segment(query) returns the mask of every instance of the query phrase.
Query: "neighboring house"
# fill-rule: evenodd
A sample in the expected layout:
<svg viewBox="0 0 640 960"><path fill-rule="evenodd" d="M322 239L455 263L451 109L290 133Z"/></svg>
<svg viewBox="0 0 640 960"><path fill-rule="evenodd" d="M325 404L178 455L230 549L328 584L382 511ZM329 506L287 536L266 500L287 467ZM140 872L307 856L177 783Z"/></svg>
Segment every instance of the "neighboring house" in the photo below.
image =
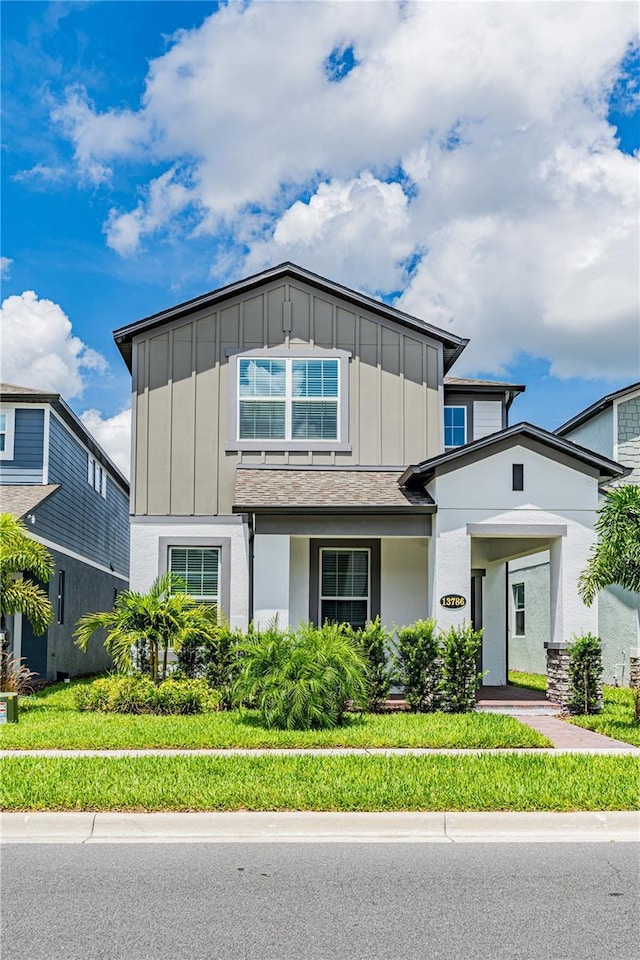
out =
<svg viewBox="0 0 640 960"><path fill-rule="evenodd" d="M555 602L549 615L551 635L559 642L597 626L597 611L584 606L577 595L577 578L592 544L599 485L622 476L626 471L609 456L592 452L529 424L507 425L508 409L522 386L456 378L448 374L468 341L287 262L117 330L114 338L132 374L131 580L133 589L145 590L164 569L182 574L194 596L218 603L233 626L263 625L277 615L282 626L336 619L359 625L379 614L389 628L433 615L444 628L467 619L484 628L482 660L488 683L504 684L507 676L507 561L550 548Z"/></svg>
<svg viewBox="0 0 640 960"><path fill-rule="evenodd" d="M556 430L554 434L621 463L627 468L627 475L614 482L640 484L640 382L636 382L603 398L579 413ZM545 672L544 643L549 640L550 575L548 553L538 555L509 564L510 604L510 664L517 669ZM594 631L602 640L604 675L606 680L620 683L629 679L629 650L640 645L640 596L613 585L601 592L598 599L598 620Z"/></svg>
<svg viewBox="0 0 640 960"><path fill-rule="evenodd" d="M27 619L19 614L9 620L9 645L15 657L24 657L29 668L46 680L105 670L111 663L97 638L84 654L72 641L77 618L90 611L111 610L116 594L128 587L129 553L129 484L60 395L9 384L0 384L0 509L24 520L30 535L48 548L56 566L47 589L55 617L44 636L34 636Z"/></svg>

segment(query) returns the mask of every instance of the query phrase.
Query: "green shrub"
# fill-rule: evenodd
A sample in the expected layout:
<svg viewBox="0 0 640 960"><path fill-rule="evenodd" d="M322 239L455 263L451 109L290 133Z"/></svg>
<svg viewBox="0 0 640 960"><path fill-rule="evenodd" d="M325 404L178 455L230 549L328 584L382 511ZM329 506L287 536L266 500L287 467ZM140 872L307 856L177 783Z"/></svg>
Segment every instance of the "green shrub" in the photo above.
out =
<svg viewBox="0 0 640 960"><path fill-rule="evenodd" d="M404 688L405 697L412 712L429 712L438 709L439 703L438 695L440 676L438 641L436 635L436 621L432 619L425 619L397 630L397 638L393 654L397 680Z"/></svg>
<svg viewBox="0 0 640 960"><path fill-rule="evenodd" d="M571 696L568 706L571 713L578 714L591 714L600 712L602 708L602 674L603 670L600 639L588 633L576 638L569 648L570 660L568 670L571 686Z"/></svg>
<svg viewBox="0 0 640 960"><path fill-rule="evenodd" d="M181 675L190 678L204 678L210 687L215 689L220 693L220 709L231 709L233 705L233 674L237 659L236 647L242 639L241 632L231 630L227 623L223 622L202 642L195 638L191 638L184 642L177 655L178 669Z"/></svg>
<svg viewBox="0 0 640 960"><path fill-rule="evenodd" d="M264 727L280 729L324 729L338 726L342 723L348 703L360 708L367 702L366 662L356 642L338 625L325 624L321 629L306 623L293 632L280 631L275 622L263 632L251 632L237 647L239 655L238 674L234 687L236 697L241 702L249 702L257 706Z"/></svg>
<svg viewBox="0 0 640 960"><path fill-rule="evenodd" d="M458 627L452 627L445 633L441 635L440 642L441 673L440 688L443 709L452 713L464 713L475 709L475 694L481 683L483 674L477 671L477 659L482 640L482 631L475 631L471 625L464 624Z"/></svg>
<svg viewBox="0 0 640 960"><path fill-rule="evenodd" d="M90 684L77 687L74 692L77 710L135 714L193 714L218 709L220 698L216 691L211 690L204 680L171 677L159 684L154 684L149 677L138 675L112 675L94 681Z"/></svg>
<svg viewBox="0 0 640 960"><path fill-rule="evenodd" d="M377 713L382 711L389 696L389 692L393 682L394 674L391 658L391 637L377 616L375 620L368 622L364 628L356 629L347 626L346 631L348 636L352 637L361 649L367 664L366 673L368 687L367 708L370 712Z"/></svg>

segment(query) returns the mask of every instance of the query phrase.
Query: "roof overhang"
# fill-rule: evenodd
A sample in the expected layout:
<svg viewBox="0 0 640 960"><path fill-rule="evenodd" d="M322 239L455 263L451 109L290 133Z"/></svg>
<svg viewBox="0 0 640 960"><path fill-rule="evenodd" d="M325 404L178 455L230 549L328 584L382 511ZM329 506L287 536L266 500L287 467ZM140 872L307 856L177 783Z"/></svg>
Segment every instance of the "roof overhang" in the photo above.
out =
<svg viewBox="0 0 640 960"><path fill-rule="evenodd" d="M439 341L443 344L445 372L453 365L468 343L468 339L457 336L385 304L380 301L322 277L291 262L285 262L239 281L229 284L117 329L112 334L128 368L132 370L132 341L135 336L160 326L167 322L182 318L202 309L212 308L222 301L247 293L256 288L288 276L326 293L332 294L355 306L388 319L423 335Z"/></svg>
<svg viewBox="0 0 640 960"><path fill-rule="evenodd" d="M526 390L525 385L514 384L453 377L444 377L444 384L445 394L503 394L505 398L506 408L508 410L517 396Z"/></svg>
<svg viewBox="0 0 640 960"><path fill-rule="evenodd" d="M620 400L628 394L635 393L640 391L640 380L602 398L579 413L559 427L554 431L556 435L562 436L586 422L612 405L616 400Z"/></svg>
<svg viewBox="0 0 640 960"><path fill-rule="evenodd" d="M601 484L629 475L631 469L563 438L526 422L522 422L511 427L443 454L407 468L398 481L400 486L410 490L422 487L439 473L451 471L510 447L519 444L536 448L544 455L567 459L598 473Z"/></svg>
<svg viewBox="0 0 640 960"><path fill-rule="evenodd" d="M0 488L0 506L3 512L8 513L19 519L23 518L41 506L60 489L61 484L35 485L24 485L2 484Z"/></svg>

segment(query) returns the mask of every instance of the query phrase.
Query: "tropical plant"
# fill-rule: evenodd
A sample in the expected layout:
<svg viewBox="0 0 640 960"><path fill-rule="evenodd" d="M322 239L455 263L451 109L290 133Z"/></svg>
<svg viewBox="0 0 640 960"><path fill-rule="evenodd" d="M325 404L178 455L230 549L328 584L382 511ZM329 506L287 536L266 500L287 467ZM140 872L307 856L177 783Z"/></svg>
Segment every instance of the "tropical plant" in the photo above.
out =
<svg viewBox="0 0 640 960"><path fill-rule="evenodd" d="M26 658L14 658L9 651L3 650L0 654L0 689L4 692L12 692L24 695L32 694L35 688L34 678L39 677L37 673L29 669L24 662Z"/></svg>
<svg viewBox="0 0 640 960"><path fill-rule="evenodd" d="M579 591L585 603L590 606L600 590L610 585L618 585L632 592L640 593L640 485L627 484L607 490L599 509L595 528L599 538L592 549L587 567L579 579Z"/></svg>
<svg viewBox="0 0 640 960"><path fill-rule="evenodd" d="M477 660L482 640L482 630L476 631L469 623L457 627L453 626L440 637L441 674L440 689L443 710L453 713L465 713L475 709L475 694L481 683L483 674L477 670Z"/></svg>
<svg viewBox="0 0 640 960"><path fill-rule="evenodd" d="M74 691L76 706L80 711L112 712L127 714L156 714L191 715L218 708L218 698L216 692L211 690L204 680L169 677L158 685L149 677L137 674L128 676L116 675L100 678L91 683L77 687Z"/></svg>
<svg viewBox="0 0 640 960"><path fill-rule="evenodd" d="M54 568L53 560L45 547L30 537L23 522L7 512L0 515L0 629L2 633L2 653L8 653L7 617L19 613L26 617L37 636L45 632L52 619L52 609L46 593L35 580L47 585ZM0 667L0 687L4 690L7 679L8 658L3 657Z"/></svg>
<svg viewBox="0 0 640 960"><path fill-rule="evenodd" d="M177 655L178 671L186 677L193 678L204 677L209 685L220 693L222 709L229 709L233 706L232 689L234 667L237 660L236 648L243 636L238 630L231 630L226 620L221 620L202 643L195 637L190 637L184 641Z"/></svg>
<svg viewBox="0 0 640 960"><path fill-rule="evenodd" d="M282 729L324 729L338 726L342 723L348 704L361 708L367 701L366 662L356 642L339 625L326 623L322 628L303 623L295 632L280 631L276 622L272 622L264 632L251 631L238 645L238 674L234 687L237 700L253 704L258 708L264 727Z"/></svg>
<svg viewBox="0 0 640 960"><path fill-rule="evenodd" d="M429 712L437 709L440 674L438 640L436 634L436 621L432 619L419 620L412 625L399 628L396 633L397 638L393 652L393 659L398 682L403 686L405 698L412 712Z"/></svg>
<svg viewBox="0 0 640 960"><path fill-rule="evenodd" d="M112 611L86 614L77 621L75 634L76 642L84 651L95 632L106 630L105 647L114 662L116 669L122 672L129 672L135 663L144 665L144 672L149 674L154 682L165 679L167 674L169 650L179 651L185 641L194 641L198 644L204 644L217 627L217 612L214 606L199 604L183 590L184 582L173 574L167 573L156 579L148 593L124 591L118 595ZM135 655L139 646L145 656Z"/></svg>
<svg viewBox="0 0 640 960"><path fill-rule="evenodd" d="M588 633L582 636L575 638L569 648L569 661L568 672L571 684L571 697L568 704L569 710L576 714L591 714L600 712L602 708L602 674L603 670L600 639Z"/></svg>
<svg viewBox="0 0 640 960"><path fill-rule="evenodd" d="M367 709L371 712L380 712L384 709L394 678L394 672L391 657L391 636L382 624L379 616L374 620L368 622L363 628L357 629L347 625L345 629L348 636L352 637L361 649L367 664L367 672L368 694Z"/></svg>

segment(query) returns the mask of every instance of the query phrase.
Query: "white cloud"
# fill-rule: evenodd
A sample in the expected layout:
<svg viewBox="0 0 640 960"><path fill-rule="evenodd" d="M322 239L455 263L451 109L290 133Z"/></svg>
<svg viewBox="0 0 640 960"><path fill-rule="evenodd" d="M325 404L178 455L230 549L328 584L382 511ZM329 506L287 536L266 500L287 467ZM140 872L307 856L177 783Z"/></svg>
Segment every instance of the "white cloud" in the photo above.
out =
<svg viewBox="0 0 640 960"><path fill-rule="evenodd" d="M351 285L378 293L407 286L400 306L473 338L462 365L498 371L519 349L551 359L558 375L637 375L638 160L619 152L614 129L606 123L607 100L630 44L637 43L637 10L633 4L279 3L223 6L197 29L177 33L165 55L151 61L140 109L97 111L84 90L73 88L54 114L74 144L79 170L89 180L106 182L115 163L152 159L155 171L131 209L113 211L105 228L108 244L124 256L171 231L231 236L249 251L243 264L236 249L211 255L241 271L288 257ZM331 52L352 45L358 65L339 83L329 83L324 65ZM412 179L411 191L387 182L400 168ZM414 254L410 279L403 264Z"/></svg>
<svg viewBox="0 0 640 960"><path fill-rule="evenodd" d="M0 279L4 280L8 280L10 278L13 261L12 259L1 255L0 260Z"/></svg>
<svg viewBox="0 0 640 960"><path fill-rule="evenodd" d="M131 422L131 412L129 407L106 419L97 409L90 409L81 414L81 420L96 440L120 469L125 476L129 478L130 464Z"/></svg>
<svg viewBox="0 0 640 960"><path fill-rule="evenodd" d="M26 291L19 295L11 296L4 300L0 313L2 340L2 381L59 393L67 400L82 395L86 375L90 372L103 373L108 368L105 358L73 335L71 322L58 304L46 299L39 299L34 291Z"/></svg>

